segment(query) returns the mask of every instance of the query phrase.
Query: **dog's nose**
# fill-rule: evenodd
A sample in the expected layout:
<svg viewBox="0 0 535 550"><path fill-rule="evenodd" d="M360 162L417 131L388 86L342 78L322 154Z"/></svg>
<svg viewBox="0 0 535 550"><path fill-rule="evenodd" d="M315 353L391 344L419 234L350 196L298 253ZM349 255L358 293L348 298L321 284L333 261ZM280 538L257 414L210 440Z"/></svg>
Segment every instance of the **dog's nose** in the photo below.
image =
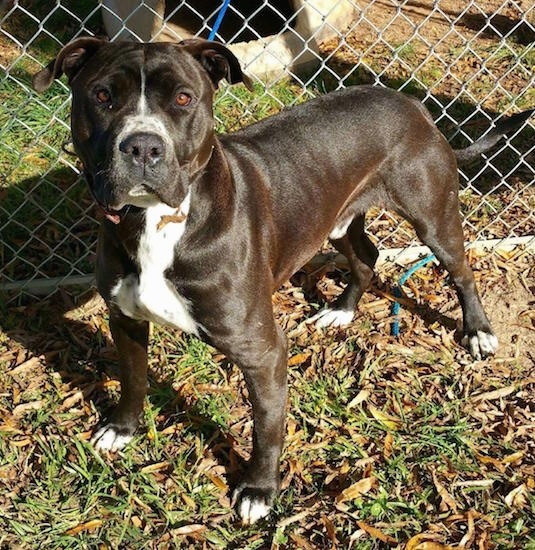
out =
<svg viewBox="0 0 535 550"><path fill-rule="evenodd" d="M139 132L130 135L121 141L119 145L119 150L129 158L135 165L153 165L163 158L164 152L164 143L162 139L159 135L152 133L143 133Z"/></svg>

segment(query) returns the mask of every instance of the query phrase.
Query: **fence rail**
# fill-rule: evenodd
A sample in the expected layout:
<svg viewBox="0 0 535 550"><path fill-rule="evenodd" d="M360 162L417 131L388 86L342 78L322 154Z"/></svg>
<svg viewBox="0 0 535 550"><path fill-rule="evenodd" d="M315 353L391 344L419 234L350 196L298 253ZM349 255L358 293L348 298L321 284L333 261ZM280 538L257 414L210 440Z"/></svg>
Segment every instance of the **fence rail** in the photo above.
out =
<svg viewBox="0 0 535 550"><path fill-rule="evenodd" d="M469 144L502 116L535 106L535 7L532 0L412 1L374 0L330 0L256 1L232 0L216 36L230 45L257 82L254 94L237 87L222 89L215 100L219 130L231 130L321 93L362 82L396 88L421 98L446 136L456 146ZM139 1L4 1L0 2L0 144L0 198L1 266L0 285L11 294L49 292L61 283L84 283L90 278L96 235L95 210L82 181L77 160L69 150L69 94L66 84L57 82L43 98L31 92L31 74L53 57L61 45L82 34L106 34L112 38L171 40L195 35L209 36L222 3L195 1L177 2ZM473 243L520 243L531 249L535 241L535 141L533 121L473 166L460 172L462 210L467 240ZM391 213L375 210L368 217L369 231L382 251L418 245L411 227Z"/></svg>

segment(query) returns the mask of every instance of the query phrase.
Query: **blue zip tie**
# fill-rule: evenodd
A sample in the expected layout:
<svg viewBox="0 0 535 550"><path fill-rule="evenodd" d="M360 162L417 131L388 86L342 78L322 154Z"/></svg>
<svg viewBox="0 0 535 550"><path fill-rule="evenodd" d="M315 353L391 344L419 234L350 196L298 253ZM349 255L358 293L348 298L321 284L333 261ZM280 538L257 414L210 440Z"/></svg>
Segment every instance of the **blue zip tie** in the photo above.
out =
<svg viewBox="0 0 535 550"><path fill-rule="evenodd" d="M397 286L394 290L394 294L397 298L401 298L401 288L410 277L418 270L436 258L434 254L430 254L415 264L409 269L404 274L400 279ZM397 338L399 335L399 320L398 315L401 307L399 302L395 301L392 306L392 316L394 317L391 329L391 334Z"/></svg>
<svg viewBox="0 0 535 550"><path fill-rule="evenodd" d="M223 19L228 7L230 3L230 0L224 0L222 7L220 9L217 17L213 27L209 35L208 40L214 40L215 36L218 31Z"/></svg>

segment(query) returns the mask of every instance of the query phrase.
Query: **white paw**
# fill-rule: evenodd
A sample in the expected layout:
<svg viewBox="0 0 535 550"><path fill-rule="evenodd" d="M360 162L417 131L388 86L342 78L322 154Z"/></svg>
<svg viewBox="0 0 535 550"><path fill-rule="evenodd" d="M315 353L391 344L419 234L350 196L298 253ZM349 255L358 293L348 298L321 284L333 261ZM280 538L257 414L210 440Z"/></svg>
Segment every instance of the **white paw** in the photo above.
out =
<svg viewBox="0 0 535 550"><path fill-rule="evenodd" d="M253 498L255 497L244 496L240 502L237 511L243 525L251 525L270 514L271 508L263 499Z"/></svg>
<svg viewBox="0 0 535 550"><path fill-rule="evenodd" d="M114 452L122 449L132 440L133 436L131 435L123 435L117 432L116 428L112 425L106 425L98 430L91 439L91 442L97 451L103 451Z"/></svg>
<svg viewBox="0 0 535 550"><path fill-rule="evenodd" d="M331 309L327 308L322 310L308 320L309 323L316 323L316 328L337 327L344 326L350 324L353 319L354 313L353 311Z"/></svg>
<svg viewBox="0 0 535 550"><path fill-rule="evenodd" d="M478 360L491 355L494 355L498 347L498 340L494 334L481 331L477 331L477 334L472 336L464 336L462 341L463 345L467 348L474 359Z"/></svg>

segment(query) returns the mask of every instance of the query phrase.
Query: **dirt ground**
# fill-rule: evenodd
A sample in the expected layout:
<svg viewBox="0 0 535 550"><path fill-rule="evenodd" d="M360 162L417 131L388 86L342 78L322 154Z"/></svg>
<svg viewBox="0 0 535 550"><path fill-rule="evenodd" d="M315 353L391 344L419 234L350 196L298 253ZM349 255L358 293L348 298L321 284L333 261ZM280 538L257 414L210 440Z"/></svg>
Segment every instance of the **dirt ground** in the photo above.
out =
<svg viewBox="0 0 535 550"><path fill-rule="evenodd" d="M535 366L535 281L532 275L527 278L521 273L513 273L509 272L504 278L485 290L484 297L485 305L493 324L494 329L501 345L497 358L506 360L509 358L517 360L527 366Z"/></svg>
<svg viewBox="0 0 535 550"><path fill-rule="evenodd" d="M400 3L393 14L392 2L385 0L370 1L355 0L361 11L358 18L351 26L343 41L335 38L322 44L322 52L341 64L350 67L367 65L381 75L382 81L395 87L411 76L420 81L422 93L430 93L435 96L476 98L485 110L500 112L515 97L519 97L532 86L533 78L530 70L512 70L507 65L508 46L497 48L497 42L504 36L520 45L528 45L535 40L535 11L531 0L520 0L516 2L504 2L500 0L480 0L476 3L453 0L420 0Z"/></svg>
<svg viewBox="0 0 535 550"><path fill-rule="evenodd" d="M65 292L50 301L12 309L8 330L0 333L0 453L8 457L0 469L0 507L9 519L6 541L14 542L17 522L24 518L31 533L55 516L53 535L43 528L42 540L62 536L65 544L79 530L89 545L104 533L111 541L127 528L151 548L168 548L169 539L182 548L217 547L203 537L218 534L221 525L237 539L228 548L396 548L428 550L520 548L515 541L532 540L535 441L532 435L535 424L535 268L533 256L516 252L513 262L497 255L471 259L484 304L501 343L496 357L474 362L459 344L460 307L446 274L438 267L422 268L407 281L401 303L399 339L391 336L393 287L403 268L384 265L360 304L352 326L320 332L306 322L317 306L341 292L346 272L329 264L302 270L273 297L275 315L290 340L288 430L282 467L283 491L275 523L240 531L231 512L227 477L250 451L250 412L241 376L214 350L189 366L193 348L185 348L176 331L154 330L151 347L151 389L145 415L155 414L154 424L141 428L138 443L119 457L105 459L111 486L131 471L133 485L154 467L160 468L152 491L166 490L165 506L181 511L185 498L197 512L188 513L169 530L165 514L132 500L132 526L103 499L96 500L95 509L76 511L77 521L66 521L62 509L73 504L43 486L42 462L58 473L65 497L88 486L85 476L69 477L72 464L84 464L76 440L88 440L102 413L117 397L116 354L110 340L104 304L97 295L77 306ZM212 495L207 512L198 492L187 492L177 504L171 489L176 478L208 483ZM378 518L369 513L388 495L388 502L420 502L424 492L425 518L415 521L416 506ZM213 445L203 439L203 431L213 425L212 415L228 407L231 417L219 428L228 440ZM200 463L184 473L174 468L196 448ZM459 430L460 438L448 452L450 430ZM43 456L42 444L67 449ZM410 479L394 488L393 480L408 470ZM455 456L468 454L468 466L455 465ZM96 477L103 476L93 458L88 462ZM421 431L436 431L428 447ZM277 532L285 535L289 542L276 545ZM232 459L225 455L212 456L221 445ZM159 394L170 401L159 410ZM319 391L328 382L328 393ZM469 489L484 486L472 495ZM207 409L200 415L201 402Z"/></svg>
<svg viewBox="0 0 535 550"><path fill-rule="evenodd" d="M470 251L468 255L484 306L500 344L496 357L491 362L498 364L518 364L535 375L535 311L535 263L532 251L523 251L519 248L510 252L487 254ZM408 330L401 333L400 338L410 340L412 331L425 330L421 324L427 322L425 310L430 307L445 317L441 320L447 328L454 323L458 332L461 326L461 313L457 298L449 281L447 273L436 265L418 271L409 279L404 287L404 295L417 303L410 305L406 315L413 316L415 312L423 317L420 321L413 319L406 321ZM391 304L394 299L392 289L396 281L403 273L405 268L391 264L383 264L372 291L363 297L359 311L368 314L372 312L376 323L388 325L392 320ZM341 291L340 278L327 275L318 282L320 297L331 300Z"/></svg>

